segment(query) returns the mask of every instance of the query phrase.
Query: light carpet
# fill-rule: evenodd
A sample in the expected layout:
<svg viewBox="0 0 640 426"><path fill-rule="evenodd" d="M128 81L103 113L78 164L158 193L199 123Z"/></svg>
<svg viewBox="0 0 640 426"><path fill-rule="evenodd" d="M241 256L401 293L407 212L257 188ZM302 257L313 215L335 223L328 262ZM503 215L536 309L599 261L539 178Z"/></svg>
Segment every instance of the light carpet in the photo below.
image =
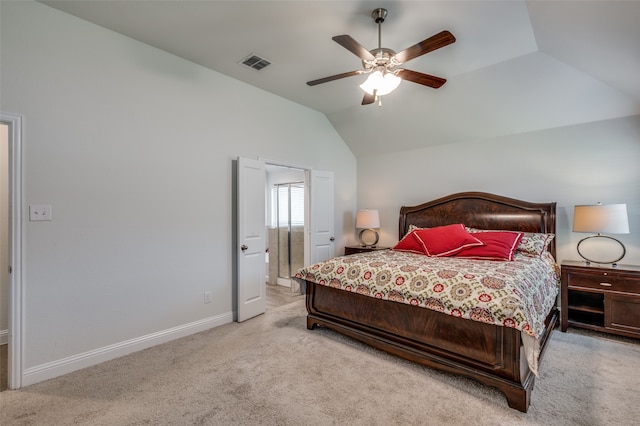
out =
<svg viewBox="0 0 640 426"><path fill-rule="evenodd" d="M631 339L615 339L575 332L553 332L532 396L532 403L527 414L509 408L503 393L468 379L426 368L388 355L326 329L306 330L304 300L298 300L243 323L232 323L15 391L0 393L0 424L7 425L326 425L434 425L461 424L494 425L636 425L640 418L640 380L639 376L640 344Z"/></svg>

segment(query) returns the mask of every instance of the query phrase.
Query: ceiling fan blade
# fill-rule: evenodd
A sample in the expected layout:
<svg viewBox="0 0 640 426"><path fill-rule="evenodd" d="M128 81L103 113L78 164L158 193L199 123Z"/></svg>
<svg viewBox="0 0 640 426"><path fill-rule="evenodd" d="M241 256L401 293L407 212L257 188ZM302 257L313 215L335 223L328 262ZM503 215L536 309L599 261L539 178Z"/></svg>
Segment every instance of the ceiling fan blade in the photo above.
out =
<svg viewBox="0 0 640 426"><path fill-rule="evenodd" d="M348 77L359 75L365 72L362 70L355 70L357 71L352 71L331 76L315 80L307 82L306 84L310 86L314 86L320 84L336 80Z"/></svg>
<svg viewBox="0 0 640 426"><path fill-rule="evenodd" d="M400 63L404 63L419 56L446 46L456 41L455 37L449 31L445 30L426 39L396 54L395 57Z"/></svg>
<svg viewBox="0 0 640 426"><path fill-rule="evenodd" d="M362 60L372 61L375 60L375 56L364 47L357 41L348 35L341 35L332 37L333 40L345 48L353 53L357 56Z"/></svg>
<svg viewBox="0 0 640 426"><path fill-rule="evenodd" d="M361 106L362 105L368 105L374 103L376 98L376 92L375 90L373 94L369 94L365 92L365 94L363 98Z"/></svg>
<svg viewBox="0 0 640 426"><path fill-rule="evenodd" d="M442 86L446 81L446 79L422 73L410 70L402 69L397 72L398 77L408 81L434 88L438 88Z"/></svg>

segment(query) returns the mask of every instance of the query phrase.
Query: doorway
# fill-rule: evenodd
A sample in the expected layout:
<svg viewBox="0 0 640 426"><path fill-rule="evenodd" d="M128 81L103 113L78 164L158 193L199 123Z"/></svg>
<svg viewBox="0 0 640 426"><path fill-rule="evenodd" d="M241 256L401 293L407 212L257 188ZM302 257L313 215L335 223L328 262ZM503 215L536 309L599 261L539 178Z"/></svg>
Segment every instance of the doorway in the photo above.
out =
<svg viewBox="0 0 640 426"><path fill-rule="evenodd" d="M2 279L0 290L0 344L2 351L2 380L8 389L19 389L22 385L22 298L22 216L22 116L0 112L0 185L0 234L1 248L0 275Z"/></svg>
<svg viewBox="0 0 640 426"><path fill-rule="evenodd" d="M0 248L0 353L0 392L8 389L8 328L9 315L8 317L9 299L9 221L9 125L0 121L0 239L1 243Z"/></svg>
<svg viewBox="0 0 640 426"><path fill-rule="evenodd" d="M267 224L267 254L266 258L267 266L267 284L273 286L281 286L289 288L292 294L298 294L300 289L292 278L297 270L304 266L305 258L305 235L306 199L305 170L275 165L266 165Z"/></svg>
<svg viewBox="0 0 640 426"><path fill-rule="evenodd" d="M235 312L234 319L239 322L247 320L265 312L265 295L269 277L264 264L268 261L268 227L270 223L267 219L269 194L267 180L267 167L274 171L282 168L294 171L304 178L304 264L315 263L333 257L335 242L333 221L334 208L333 172L275 163L259 159L255 160L239 156L234 165L234 181L232 196L233 215L234 255L232 261L236 274L233 279ZM304 292L297 280L289 280L291 293L296 294ZM300 177L296 178L277 183L300 182Z"/></svg>

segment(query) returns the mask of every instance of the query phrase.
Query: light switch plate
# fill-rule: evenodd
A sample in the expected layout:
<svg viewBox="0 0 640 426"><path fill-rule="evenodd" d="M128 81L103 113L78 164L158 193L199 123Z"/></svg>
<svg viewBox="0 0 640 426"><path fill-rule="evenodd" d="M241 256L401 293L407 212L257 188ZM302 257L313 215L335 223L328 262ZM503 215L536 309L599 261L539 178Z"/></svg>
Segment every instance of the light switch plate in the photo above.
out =
<svg viewBox="0 0 640 426"><path fill-rule="evenodd" d="M29 205L29 221L52 221L52 205Z"/></svg>

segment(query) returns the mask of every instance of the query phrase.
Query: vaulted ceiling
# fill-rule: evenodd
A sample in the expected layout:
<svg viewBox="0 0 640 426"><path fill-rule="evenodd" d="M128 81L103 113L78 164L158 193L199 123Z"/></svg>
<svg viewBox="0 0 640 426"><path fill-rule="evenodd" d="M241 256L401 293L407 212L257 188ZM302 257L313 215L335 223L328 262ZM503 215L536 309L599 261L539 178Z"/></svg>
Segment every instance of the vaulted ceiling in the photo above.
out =
<svg viewBox="0 0 640 426"><path fill-rule="evenodd" d="M324 113L357 157L458 142L480 141L500 136L640 114L640 1L413 1L307 1L186 1L80 1L66 0L41 2L249 84ZM403 67L446 78L448 82L438 90L404 81L396 91L382 98L382 105L361 106L363 93L359 86L366 76L349 77L312 87L305 85L307 81L362 68L361 60L330 39L335 35L348 34L369 49L377 48L378 30L370 15L377 6L388 9L388 17L382 25L382 46L399 51L445 29L451 31L458 40L453 44L410 61ZM239 63L252 53L272 62L260 72Z"/></svg>

